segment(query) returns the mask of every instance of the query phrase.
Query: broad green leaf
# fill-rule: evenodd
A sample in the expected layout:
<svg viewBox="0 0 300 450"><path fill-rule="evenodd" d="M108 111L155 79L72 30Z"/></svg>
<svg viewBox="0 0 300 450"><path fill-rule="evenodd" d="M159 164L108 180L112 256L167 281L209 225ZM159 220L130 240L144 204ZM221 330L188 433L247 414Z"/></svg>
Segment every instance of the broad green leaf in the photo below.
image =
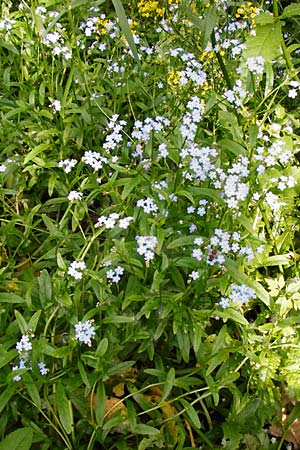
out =
<svg viewBox="0 0 300 450"><path fill-rule="evenodd" d="M135 317L131 316L113 315L115 316L110 316L103 319L102 322L103 323L113 323L117 324L124 323L130 323L135 322Z"/></svg>
<svg viewBox="0 0 300 450"><path fill-rule="evenodd" d="M218 312L218 316L222 318L226 321L226 320L230 319L234 321L243 325L249 325L249 324L245 317L238 311L232 308L227 308L223 311Z"/></svg>
<svg viewBox="0 0 300 450"><path fill-rule="evenodd" d="M274 255L264 259L261 265L262 267L269 266L291 265L291 258L289 254L285 255Z"/></svg>
<svg viewBox="0 0 300 450"><path fill-rule="evenodd" d="M134 432L137 434L148 435L153 436L159 434L160 432L159 430L151 426L143 424L137 424L134 429Z"/></svg>
<svg viewBox="0 0 300 450"><path fill-rule="evenodd" d="M193 426L197 429L201 429L201 423L200 421L197 413L193 406L186 400L184 399L180 399L180 402L184 408L186 413L191 421Z"/></svg>
<svg viewBox="0 0 300 450"><path fill-rule="evenodd" d="M40 274L38 278L39 290L40 302L43 308L47 307L51 302L52 296L52 280L49 274L46 269L43 269Z"/></svg>
<svg viewBox="0 0 300 450"><path fill-rule="evenodd" d="M129 400L126 401L127 413L127 419L129 422L130 429L133 434L135 431L137 417L135 408L133 402Z"/></svg>
<svg viewBox="0 0 300 450"><path fill-rule="evenodd" d="M134 188L139 184L141 180L140 177L134 177L132 178L122 179L122 183L124 186L121 196L121 200L125 200Z"/></svg>
<svg viewBox="0 0 300 450"><path fill-rule="evenodd" d="M106 353L108 346L108 340L105 336L100 342L98 346L95 354L97 357L101 357Z"/></svg>
<svg viewBox="0 0 300 450"><path fill-rule="evenodd" d="M28 330L30 330L30 332L35 333L36 328L38 324L39 318L41 314L41 310L37 310L30 319L28 325Z"/></svg>
<svg viewBox="0 0 300 450"><path fill-rule="evenodd" d="M102 426L103 424L104 417L105 413L106 401L105 387L105 383L103 381L99 381L96 394L95 411L96 417L96 421L99 426Z"/></svg>
<svg viewBox="0 0 300 450"><path fill-rule="evenodd" d="M61 382L57 384L56 395L56 404L58 412L59 418L63 427L67 434L71 433L73 429L73 417L72 406L71 402L67 397L63 386Z"/></svg>
<svg viewBox="0 0 300 450"><path fill-rule="evenodd" d="M18 383L14 383L16 382L12 383L1 393L0 398L0 415L1 413L17 389L19 388Z"/></svg>
<svg viewBox="0 0 300 450"><path fill-rule="evenodd" d="M49 150L49 144L45 143L44 143L37 145L34 149L30 151L24 159L24 160L23 164L25 165L29 162L33 160L34 160L35 157L44 151Z"/></svg>
<svg viewBox="0 0 300 450"><path fill-rule="evenodd" d="M255 57L262 56L267 63L272 63L273 60L277 58L280 53L282 33L281 34L282 23L278 22L274 24L273 23L264 25L263 26L259 25L256 26L256 36L249 36L245 42L246 48L243 52L243 57L246 61L250 57Z"/></svg>
<svg viewBox="0 0 300 450"><path fill-rule="evenodd" d="M0 46L4 47L5 48L12 53L16 55L19 55L19 51L18 50L11 42L6 42L2 40L4 39L1 39L0 42ZM12 55L11 56L12 58Z"/></svg>
<svg viewBox="0 0 300 450"><path fill-rule="evenodd" d="M61 237L65 235L60 231L58 229L55 222L51 219L45 214L42 214L42 219L48 230L51 235L52 236L54 236ZM52 174L51 177L54 175L54 177L53 179L55 184L57 178L56 174ZM53 193L53 189L52 187L52 191Z"/></svg>
<svg viewBox="0 0 300 450"><path fill-rule="evenodd" d="M204 29L204 19L200 18L197 14L193 13L192 9L187 5L184 5L183 8L184 13L191 23L202 32Z"/></svg>
<svg viewBox="0 0 300 450"><path fill-rule="evenodd" d="M293 3L285 7L280 17L280 19L284 19L286 18L295 16L300 15L300 4L298 3Z"/></svg>
<svg viewBox="0 0 300 450"><path fill-rule="evenodd" d="M258 25L263 26L261 25L273 24L274 22L274 17L272 14L265 12L263 12L259 14L255 17L255 23Z"/></svg>
<svg viewBox="0 0 300 450"><path fill-rule="evenodd" d="M1 348L0 361L0 368L4 367L7 364L13 360L18 354L17 350L15 349L13 349L7 352L2 349Z"/></svg>
<svg viewBox="0 0 300 450"><path fill-rule="evenodd" d="M33 431L31 428L27 427L25 428L20 428L17 430L12 432L7 436L0 443L0 450L28 450L31 448L33 435Z"/></svg>
<svg viewBox="0 0 300 450"><path fill-rule="evenodd" d="M209 40L210 40L211 34L216 24L217 18L217 13L215 5L211 5L205 13L204 20L203 29L204 31L202 35L201 43L203 48L205 48Z"/></svg>
<svg viewBox="0 0 300 450"><path fill-rule="evenodd" d="M170 249L181 247L181 248L186 245L192 245L194 244L195 236L194 236L188 235L190 236L185 236L178 238L174 240L168 244L167 248Z"/></svg>
<svg viewBox="0 0 300 450"><path fill-rule="evenodd" d="M25 386L35 406L39 409L41 408L41 400L37 386L37 385L34 381L29 373L28 372L23 374L23 378Z"/></svg>
<svg viewBox="0 0 300 450"><path fill-rule="evenodd" d="M238 143L229 139L221 139L219 142L220 146L229 151L237 156L241 155L244 156L247 154L247 151L245 147Z"/></svg>
<svg viewBox="0 0 300 450"><path fill-rule="evenodd" d="M169 395L172 390L173 387L175 382L175 369L172 367L171 367L167 374L166 380L163 388L162 395L160 402L163 402Z"/></svg>
<svg viewBox="0 0 300 450"><path fill-rule="evenodd" d="M0 295L0 303L24 303L25 301L23 298L18 295L13 293L9 293L1 292Z"/></svg>
<svg viewBox="0 0 300 450"><path fill-rule="evenodd" d="M28 332L28 327L27 323L21 314L18 310L15 310L15 316L20 330L23 336L24 335Z"/></svg>

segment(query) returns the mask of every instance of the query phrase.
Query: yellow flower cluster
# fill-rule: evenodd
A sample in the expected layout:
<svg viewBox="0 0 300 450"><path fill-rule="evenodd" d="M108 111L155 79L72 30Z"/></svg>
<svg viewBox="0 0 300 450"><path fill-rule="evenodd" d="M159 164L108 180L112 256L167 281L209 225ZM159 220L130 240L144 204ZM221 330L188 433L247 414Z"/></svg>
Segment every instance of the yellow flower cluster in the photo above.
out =
<svg viewBox="0 0 300 450"><path fill-rule="evenodd" d="M105 35L107 32L108 28L108 24L112 22L111 21L107 19L105 19L99 18L97 24L96 23L98 34L103 35Z"/></svg>
<svg viewBox="0 0 300 450"><path fill-rule="evenodd" d="M179 82L180 76L179 71L176 71L172 68L170 72L168 74L167 79L169 84L172 85L177 85Z"/></svg>
<svg viewBox="0 0 300 450"><path fill-rule="evenodd" d="M248 2L240 5L241 6L237 8L236 17L237 18L248 19L249 17L253 19L257 14L258 12L258 8L255 6L253 6L252 2Z"/></svg>
<svg viewBox="0 0 300 450"><path fill-rule="evenodd" d="M164 8L160 7L159 2L160 1L152 0L141 0L137 3L138 11L143 17L148 17L157 15L159 16L163 16L164 12Z"/></svg>

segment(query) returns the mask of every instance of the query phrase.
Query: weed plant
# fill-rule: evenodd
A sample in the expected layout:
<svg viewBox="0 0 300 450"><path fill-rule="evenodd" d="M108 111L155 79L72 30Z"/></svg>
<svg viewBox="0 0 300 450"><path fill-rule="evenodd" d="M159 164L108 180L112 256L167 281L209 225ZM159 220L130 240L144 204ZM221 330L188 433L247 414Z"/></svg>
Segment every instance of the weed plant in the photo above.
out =
<svg viewBox="0 0 300 450"><path fill-rule="evenodd" d="M0 11L0 193L1 197L0 336L0 450L77 450L222 449L299 449L300 439L296 420L300 412L300 339L299 130L299 44L300 3L187 0L128 1L42 0L2 1Z"/></svg>

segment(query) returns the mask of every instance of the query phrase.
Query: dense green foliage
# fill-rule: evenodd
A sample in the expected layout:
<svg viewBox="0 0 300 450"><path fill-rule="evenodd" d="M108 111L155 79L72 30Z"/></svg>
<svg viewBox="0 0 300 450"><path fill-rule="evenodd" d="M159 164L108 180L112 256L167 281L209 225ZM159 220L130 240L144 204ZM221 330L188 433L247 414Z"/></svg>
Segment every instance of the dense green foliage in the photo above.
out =
<svg viewBox="0 0 300 450"><path fill-rule="evenodd" d="M117 1L52 0L11 2L4 0L1 5L0 28L0 134L1 256L0 277L0 450L177 449L290 449L300 446L297 423L300 401L300 304L299 163L300 117L299 44L300 4L279 2L233 2L222 0Z"/></svg>

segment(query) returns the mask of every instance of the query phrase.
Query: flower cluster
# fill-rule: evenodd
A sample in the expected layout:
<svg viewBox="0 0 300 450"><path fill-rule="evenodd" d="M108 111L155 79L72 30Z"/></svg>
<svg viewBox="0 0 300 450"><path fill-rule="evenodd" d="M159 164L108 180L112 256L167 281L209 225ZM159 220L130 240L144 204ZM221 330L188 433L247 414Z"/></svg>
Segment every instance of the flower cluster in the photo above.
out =
<svg viewBox="0 0 300 450"><path fill-rule="evenodd" d="M73 261L70 265L68 269L68 274L77 280L81 280L83 276L83 272L86 268L86 263L85 265L84 261Z"/></svg>
<svg viewBox="0 0 300 450"><path fill-rule="evenodd" d="M256 151L253 158L260 162L257 168L258 175L264 173L267 167L274 167L278 162L281 164L286 164L293 159L293 155L292 151L286 148L286 143L282 140L277 140L272 143L270 147L265 147L261 146L257 147Z"/></svg>
<svg viewBox="0 0 300 450"><path fill-rule="evenodd" d="M214 234L209 240L209 245L207 246L206 263L211 266L216 264L222 266L225 261L225 256L246 256L247 260L249 261L254 258L254 254L252 249L247 246L241 246L240 241L240 233L236 232L230 233L217 228L214 230ZM203 260L204 252L201 246L203 246L204 242L203 238L197 238L193 241L196 246L192 251L192 256L199 261Z"/></svg>
<svg viewBox="0 0 300 450"><path fill-rule="evenodd" d="M238 107L242 106L245 99L247 95L247 93L242 87L242 81L238 79L232 89L225 90L224 94L223 94L226 99L229 103L233 104L237 107Z"/></svg>
<svg viewBox="0 0 300 450"><path fill-rule="evenodd" d="M22 336L21 340L16 344L16 348L20 357L18 365L14 365L11 370L15 372L22 369L32 370L31 359L32 344L31 339L35 336L31 333ZM49 371L44 362L40 361L36 363L41 375L46 375ZM13 381L17 382L21 381L22 378L20 374L18 374L13 377Z"/></svg>
<svg viewBox="0 0 300 450"><path fill-rule="evenodd" d="M95 335L96 333L93 325L93 321L92 320L88 320L84 322L79 321L74 327L75 329L75 339L79 341L80 342L82 342L90 347L91 345L91 340Z"/></svg>
<svg viewBox="0 0 300 450"><path fill-rule="evenodd" d="M111 269L107 270L106 275L107 279L112 282L114 283L118 283L121 279L121 275L122 276L124 272L124 268L120 266L118 266L114 269Z"/></svg>
<svg viewBox="0 0 300 450"><path fill-rule="evenodd" d="M165 128L170 126L170 122L169 119L161 116L156 116L154 119L149 117L144 120L145 121L137 120L134 123L134 128L131 134L131 137L145 143L149 142L152 133L158 133L162 132Z"/></svg>
<svg viewBox="0 0 300 450"><path fill-rule="evenodd" d="M300 82L295 80L291 80L289 84L291 88L289 89L288 93L288 97L292 98L292 99L296 98L300 90Z"/></svg>
<svg viewBox="0 0 300 450"><path fill-rule="evenodd" d="M106 136L105 141L103 145L103 148L108 151L116 149L118 145L122 142L123 138L121 132L122 134L123 129L127 122L124 120L120 120L117 124L117 121L119 116L116 114L111 117L107 127L108 130L112 130L112 133Z"/></svg>
<svg viewBox="0 0 300 450"><path fill-rule="evenodd" d="M150 197L145 198L147 199L141 199L137 201L137 207L141 207L144 211L146 214L155 213L158 211L158 207L155 203L153 199Z"/></svg>
<svg viewBox="0 0 300 450"><path fill-rule="evenodd" d="M198 125L202 119L203 109L204 109L201 101L198 97L194 96L188 102L186 106L187 111L182 119L182 123L179 130L183 139L192 142L196 135Z"/></svg>
<svg viewBox="0 0 300 450"><path fill-rule="evenodd" d="M40 21L45 29L52 29L46 34L42 36L42 42L48 47L52 49L52 56L62 56L66 60L70 60L72 57L71 45L70 47L66 42L64 36L65 31L62 25L59 21L59 12L55 10L48 11L44 6L38 6L35 10L35 14L38 21Z"/></svg>
<svg viewBox="0 0 300 450"><path fill-rule="evenodd" d="M66 173L70 173L72 169L73 168L74 168L77 163L78 162L74 159L68 160L70 159L67 159L59 161L58 166L59 168L63 168L64 172Z"/></svg>
<svg viewBox="0 0 300 450"><path fill-rule="evenodd" d="M85 152L82 158L82 161L88 165L90 165L94 170L95 171L102 169L103 165L108 163L108 159L105 157L101 156L101 154L95 151L85 151Z"/></svg>
<svg viewBox="0 0 300 450"><path fill-rule="evenodd" d="M68 196L68 200L71 201L80 200L78 201L82 200L83 194L80 192L73 190L69 192Z"/></svg>
<svg viewBox="0 0 300 450"><path fill-rule="evenodd" d="M95 225L95 229L104 225L106 229L112 229L116 226L117 220L118 222L118 226L123 229L127 229L129 226L131 221L135 218L131 216L125 217L120 219L120 215L117 213L112 213L107 217L103 215L99 217Z"/></svg>
<svg viewBox="0 0 300 450"><path fill-rule="evenodd" d="M140 255L144 256L145 262L148 263L154 258L154 251L158 244L158 240L155 236L149 235L151 236L136 236L136 240L138 245L137 251Z"/></svg>
<svg viewBox="0 0 300 450"><path fill-rule="evenodd" d="M238 304L242 305L249 302L251 299L255 299L256 295L255 291L251 288L243 284L239 285L232 283L230 286L230 294L226 297L222 297L219 303L220 306L224 309L228 307L232 304Z"/></svg>
<svg viewBox="0 0 300 450"><path fill-rule="evenodd" d="M29 336L27 333L27 335L23 335L20 341L16 344L16 348L20 356L26 359L29 353L32 349L32 344L30 340L30 338L31 338L35 337L33 335Z"/></svg>
<svg viewBox="0 0 300 450"><path fill-rule="evenodd" d="M251 57L247 58L246 63L246 65L249 71L254 74L257 75L263 74L264 70L265 60L262 56L259 56L255 57Z"/></svg>

